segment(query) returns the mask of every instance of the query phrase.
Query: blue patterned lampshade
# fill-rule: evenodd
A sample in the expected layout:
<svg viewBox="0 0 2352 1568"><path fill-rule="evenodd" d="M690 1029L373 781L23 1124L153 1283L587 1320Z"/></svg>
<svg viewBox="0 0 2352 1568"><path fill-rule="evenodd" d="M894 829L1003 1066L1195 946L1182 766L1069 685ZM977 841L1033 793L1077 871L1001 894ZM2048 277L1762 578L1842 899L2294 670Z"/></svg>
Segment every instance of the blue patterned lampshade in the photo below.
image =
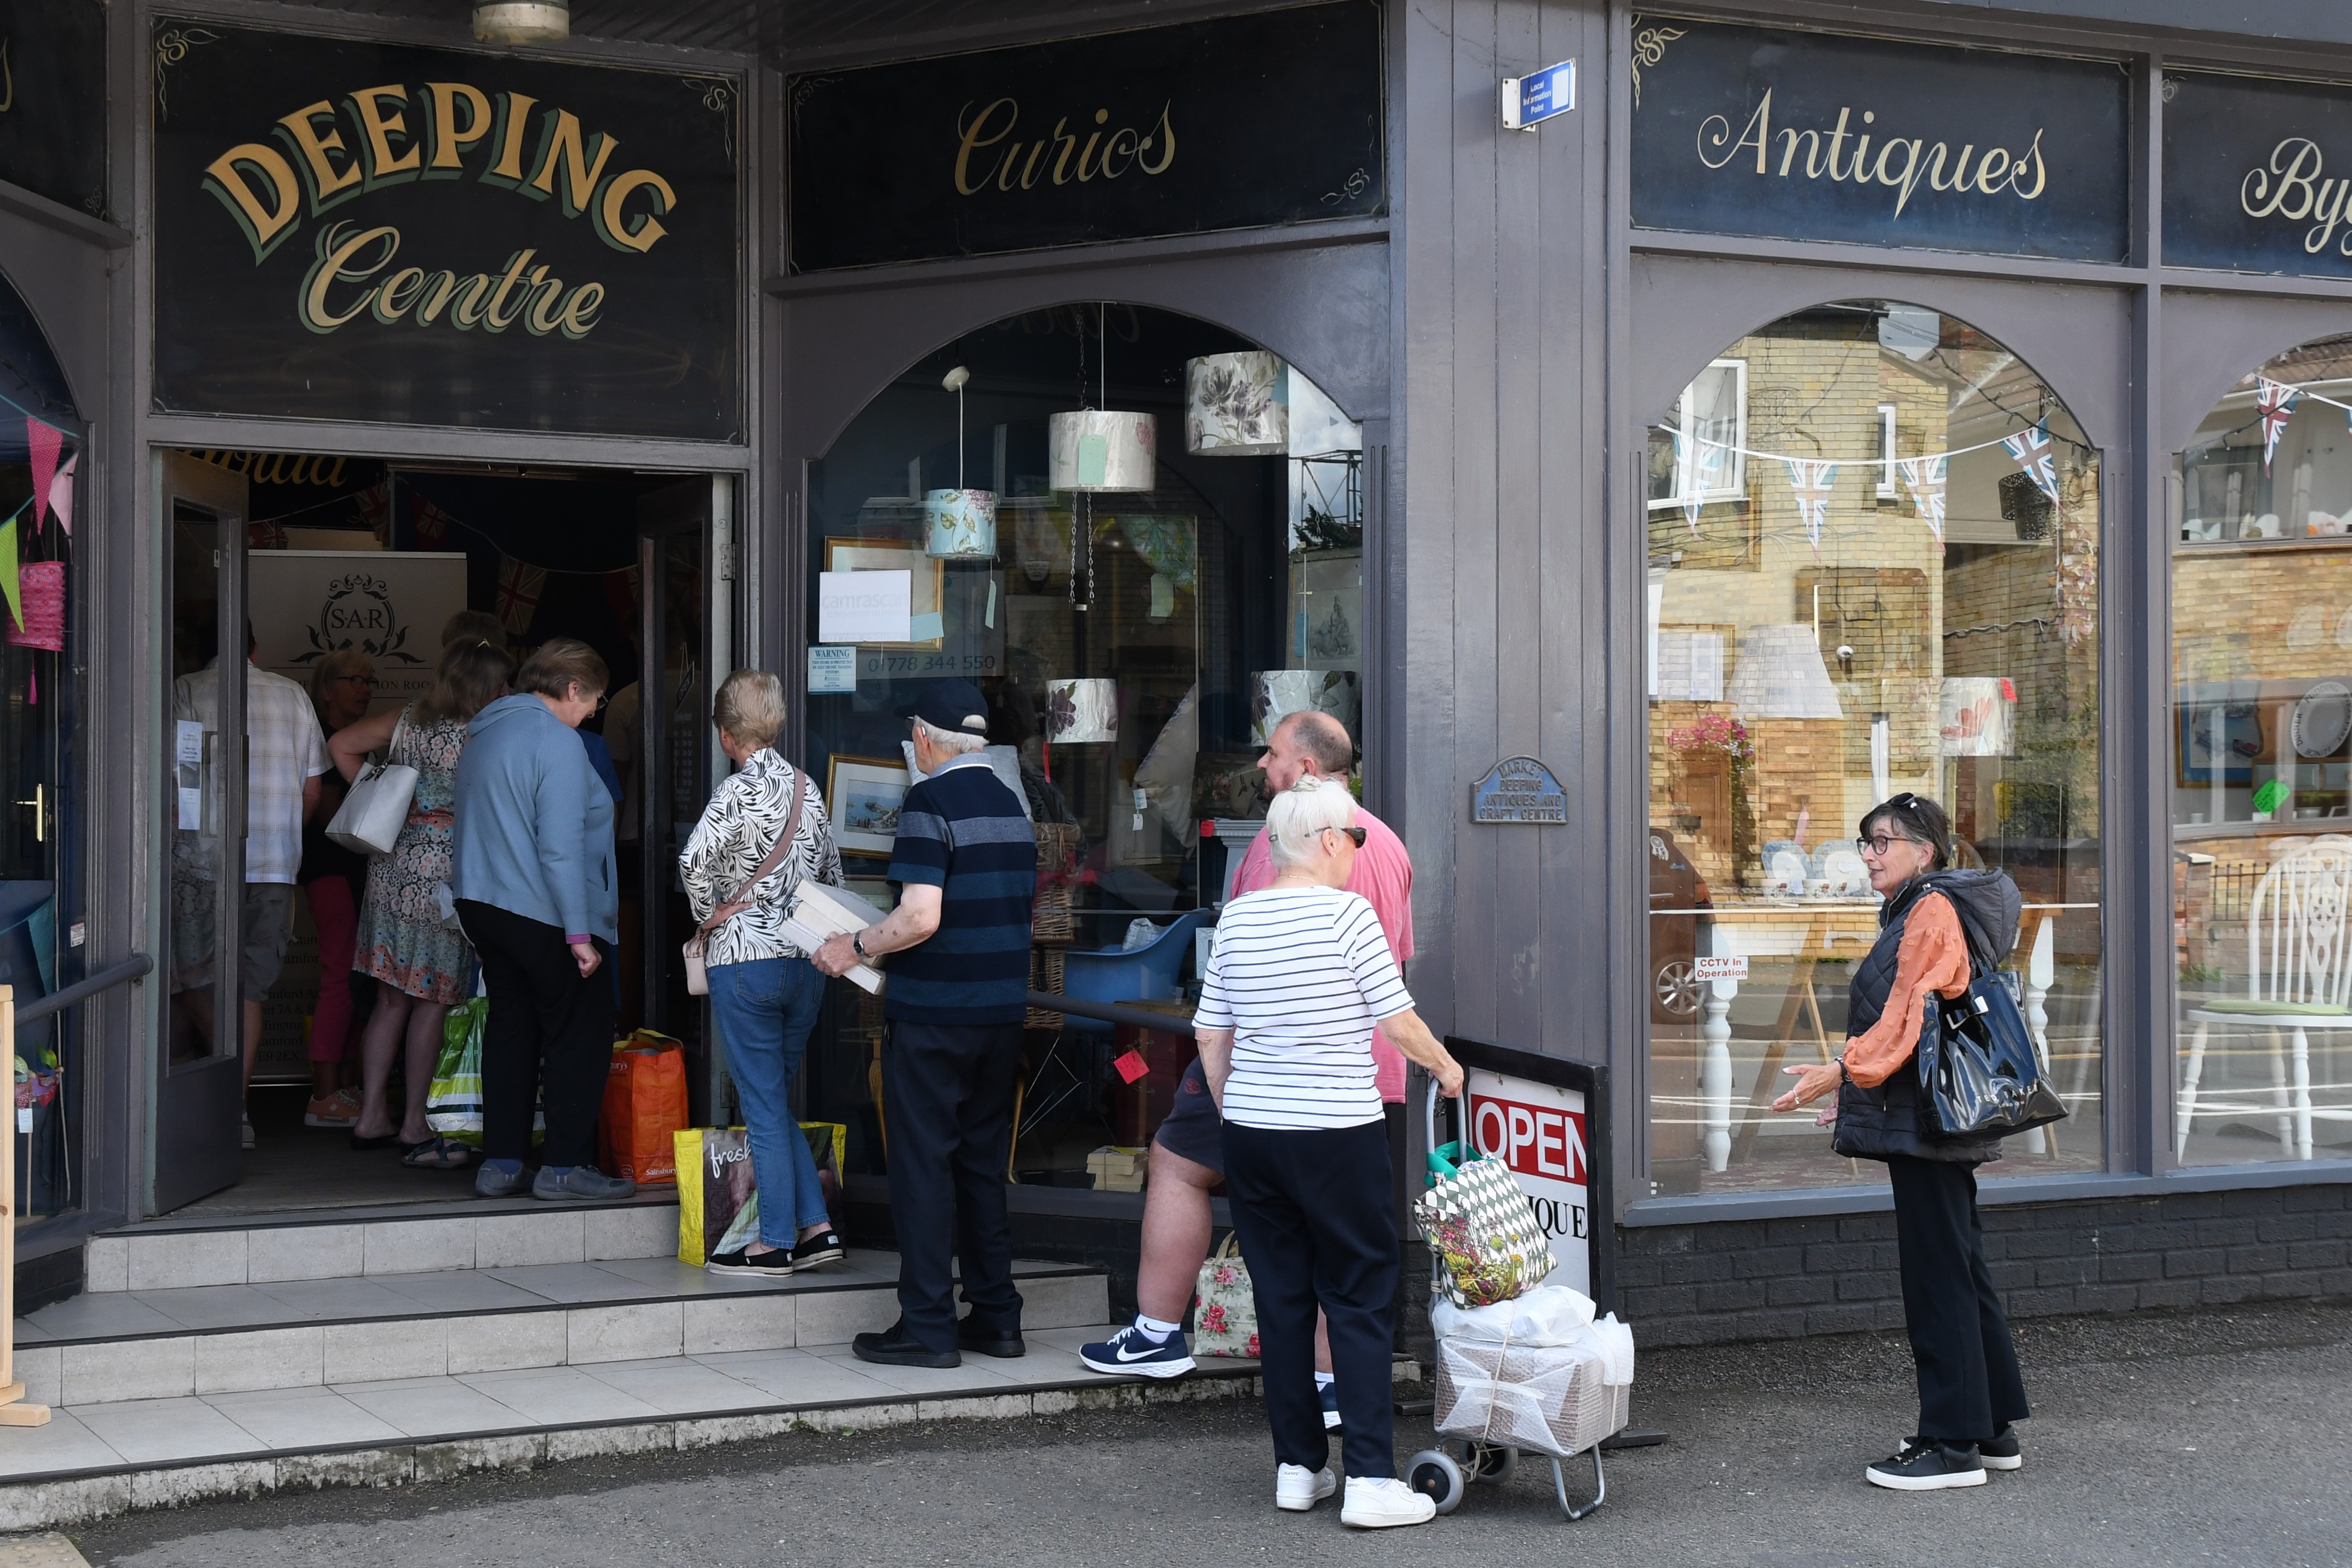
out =
<svg viewBox="0 0 2352 1568"><path fill-rule="evenodd" d="M981 489L940 489L928 491L924 500L927 555L933 558L971 560L993 558L996 552L996 515L999 497L993 492Z"/></svg>

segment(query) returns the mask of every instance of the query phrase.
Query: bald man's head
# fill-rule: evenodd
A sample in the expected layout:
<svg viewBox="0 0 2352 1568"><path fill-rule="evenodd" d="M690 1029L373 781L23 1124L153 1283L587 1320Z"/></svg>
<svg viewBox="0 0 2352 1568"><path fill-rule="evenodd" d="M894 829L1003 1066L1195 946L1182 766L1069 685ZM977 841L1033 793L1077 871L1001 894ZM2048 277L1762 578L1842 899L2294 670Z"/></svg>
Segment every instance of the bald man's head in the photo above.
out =
<svg viewBox="0 0 2352 1568"><path fill-rule="evenodd" d="M1352 766L1355 752L1346 728L1331 716L1313 710L1289 714L1276 725L1268 745L1257 764L1264 775L1260 790L1266 799L1291 786L1310 769L1319 777L1345 781Z"/></svg>

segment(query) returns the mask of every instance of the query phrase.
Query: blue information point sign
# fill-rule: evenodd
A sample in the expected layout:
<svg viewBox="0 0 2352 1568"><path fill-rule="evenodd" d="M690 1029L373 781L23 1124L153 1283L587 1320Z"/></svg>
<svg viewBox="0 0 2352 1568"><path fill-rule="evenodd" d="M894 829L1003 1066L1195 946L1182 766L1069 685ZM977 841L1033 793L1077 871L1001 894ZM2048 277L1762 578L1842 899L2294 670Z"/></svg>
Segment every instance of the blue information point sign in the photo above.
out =
<svg viewBox="0 0 2352 1568"><path fill-rule="evenodd" d="M1503 124L1508 129L1531 130L1543 121L1575 108L1575 63L1571 58L1522 78L1504 78L1501 86L1501 107Z"/></svg>

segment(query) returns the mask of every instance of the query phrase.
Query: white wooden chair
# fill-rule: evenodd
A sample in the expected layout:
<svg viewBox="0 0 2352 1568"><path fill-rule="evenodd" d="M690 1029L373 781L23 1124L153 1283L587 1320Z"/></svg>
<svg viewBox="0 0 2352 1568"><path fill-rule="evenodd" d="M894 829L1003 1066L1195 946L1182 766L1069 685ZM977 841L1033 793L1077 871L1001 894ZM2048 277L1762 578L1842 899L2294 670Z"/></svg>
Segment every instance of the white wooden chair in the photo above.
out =
<svg viewBox="0 0 2352 1568"><path fill-rule="evenodd" d="M2247 998L2208 1002L2187 1015L2195 1026L2179 1089L2175 1128L2176 1159L2183 1157L2194 1117L2248 1112L2259 1089L2223 1089L2199 1097L2210 1031L2215 1026L2266 1028L2272 1068L2271 1098L2283 1156L2306 1161L2313 1158L2309 1056L2310 1033L2352 1031L2352 840L2332 835L2280 858L2257 883L2247 919Z"/></svg>

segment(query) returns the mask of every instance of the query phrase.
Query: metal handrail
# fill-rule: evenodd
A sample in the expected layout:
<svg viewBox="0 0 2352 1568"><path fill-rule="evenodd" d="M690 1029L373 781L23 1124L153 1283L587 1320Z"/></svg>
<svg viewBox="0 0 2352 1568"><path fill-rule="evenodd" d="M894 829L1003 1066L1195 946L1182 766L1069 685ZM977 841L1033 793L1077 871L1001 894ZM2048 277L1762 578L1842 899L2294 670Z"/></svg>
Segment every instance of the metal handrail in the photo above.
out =
<svg viewBox="0 0 2352 1568"><path fill-rule="evenodd" d="M1097 1020L1168 1033L1188 1033L1192 1027L1188 1019L1115 1005L1083 1000L1062 994L1030 990L1027 994L1029 1005L1039 1010L1075 1015Z"/></svg>
<svg viewBox="0 0 2352 1568"><path fill-rule="evenodd" d="M16 1009L16 1025L18 1029L113 987L143 977L154 969L153 960L146 954L134 954L131 958L52 994L26 1004Z"/></svg>

